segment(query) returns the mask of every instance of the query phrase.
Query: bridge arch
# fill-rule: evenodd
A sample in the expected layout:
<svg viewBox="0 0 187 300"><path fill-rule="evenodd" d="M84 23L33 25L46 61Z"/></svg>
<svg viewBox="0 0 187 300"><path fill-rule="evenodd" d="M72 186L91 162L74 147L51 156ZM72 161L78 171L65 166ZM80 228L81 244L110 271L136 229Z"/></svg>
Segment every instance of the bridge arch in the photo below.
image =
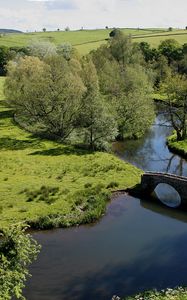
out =
<svg viewBox="0 0 187 300"><path fill-rule="evenodd" d="M180 206L182 202L181 199L181 197L177 190L172 186L166 183L159 183L156 187L154 191L154 193L159 200L165 205L172 208L176 208Z"/></svg>
<svg viewBox="0 0 187 300"><path fill-rule="evenodd" d="M167 184L175 189L180 196L181 200L181 204L187 204L187 177L183 177L171 174L166 173L146 172L146 173L142 175L141 182L141 187L142 193L150 196L159 184Z"/></svg>

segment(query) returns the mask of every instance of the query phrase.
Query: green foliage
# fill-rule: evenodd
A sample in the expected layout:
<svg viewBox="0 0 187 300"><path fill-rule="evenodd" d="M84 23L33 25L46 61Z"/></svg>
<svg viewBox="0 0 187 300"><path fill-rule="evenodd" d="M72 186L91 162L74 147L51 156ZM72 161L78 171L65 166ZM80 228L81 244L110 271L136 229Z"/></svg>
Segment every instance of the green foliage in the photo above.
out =
<svg viewBox="0 0 187 300"><path fill-rule="evenodd" d="M108 103L105 100L100 94L98 78L97 74L96 69L92 61L88 58L83 60L83 66L82 75L84 83L87 89L83 99L83 106L82 111L79 117L79 122L81 127L83 127L84 139L84 143L89 146L92 150L97 149L104 149L108 148L108 142L115 139L117 132L117 125L115 121L114 117L110 111Z"/></svg>
<svg viewBox="0 0 187 300"><path fill-rule="evenodd" d="M16 299L25 299L22 294L22 291L25 286L25 281L29 274L28 269L28 265L36 258L38 253L39 253L40 247L34 239L30 235L25 233L25 230L29 227L20 225L15 225L8 228L3 229L1 234L2 240L0 243L0 299L5 300L9 300L13 298L11 297L16 297Z"/></svg>
<svg viewBox="0 0 187 300"><path fill-rule="evenodd" d="M158 58L158 52L156 48L151 48L150 44L147 42L143 42L139 43L140 50L141 50L144 56L145 61L147 62L152 61Z"/></svg>
<svg viewBox="0 0 187 300"><path fill-rule="evenodd" d="M159 46L158 49L163 56L167 57L169 63L171 63L173 59L174 60L180 60L182 57L182 48L178 42L174 39L167 39L163 41L162 41Z"/></svg>
<svg viewBox="0 0 187 300"><path fill-rule="evenodd" d="M74 127L73 125L81 107L81 98L85 90L82 80L75 69L68 66L68 62L61 56L51 56L42 61L36 57L30 57L22 58L16 63L9 63L8 74L5 86L5 91L10 107L15 110L17 119L22 125L33 132L44 133L53 135L63 140L67 138L72 131Z"/></svg>
<svg viewBox="0 0 187 300"><path fill-rule="evenodd" d="M118 119L120 138L130 137L131 138L138 138L142 136L145 132L151 125L154 118L154 110L151 93L152 89L151 84L148 77L145 72L141 66L136 66L136 68L132 67L127 67L124 73L124 82L126 90L117 97L115 97L115 103Z"/></svg>
<svg viewBox="0 0 187 300"><path fill-rule="evenodd" d="M159 88L162 83L163 82L170 76L171 72L171 68L169 67L167 58L163 55L159 55L156 61L153 62L152 66L151 66L154 72L154 79L155 87L158 88Z"/></svg>
<svg viewBox="0 0 187 300"><path fill-rule="evenodd" d="M113 37L110 41L109 46L109 50L111 54L111 55L116 61L124 66L124 65L141 63L142 56L141 58L141 52L135 43L132 43L132 39L131 36L126 36L121 32L118 33L118 34Z"/></svg>
<svg viewBox="0 0 187 300"><path fill-rule="evenodd" d="M176 132L177 136L177 141L183 140L186 138L187 132L187 79L185 75L175 74L171 74L162 85L162 89L167 96L167 100L165 100L166 105L167 103L168 109L168 113L169 113L172 125Z"/></svg>
<svg viewBox="0 0 187 300"><path fill-rule="evenodd" d="M92 52L92 57L97 69L98 73L101 92L104 94L112 110L112 113L117 121L120 140L128 137L135 138L142 136L151 124L154 116L153 105L151 100L152 86L152 81L148 73L144 67L145 63L139 47L135 44L133 44L131 38L125 36L121 33L113 37L108 46L103 46L96 51Z"/></svg>
<svg viewBox="0 0 187 300"><path fill-rule="evenodd" d="M72 45L69 43L65 43L58 45L57 49L57 53L61 55L63 55L63 56L66 60L70 60L71 56L72 58L73 49Z"/></svg>
<svg viewBox="0 0 187 300"><path fill-rule="evenodd" d="M0 74L1 76L5 74L5 70L8 56L8 48L5 46L1 46L0 49Z"/></svg>
<svg viewBox="0 0 187 300"><path fill-rule="evenodd" d="M31 43L28 47L28 52L30 56L35 56L41 58L39 59L44 59L46 57L55 55L57 50L55 45L53 43L45 41L36 41Z"/></svg>

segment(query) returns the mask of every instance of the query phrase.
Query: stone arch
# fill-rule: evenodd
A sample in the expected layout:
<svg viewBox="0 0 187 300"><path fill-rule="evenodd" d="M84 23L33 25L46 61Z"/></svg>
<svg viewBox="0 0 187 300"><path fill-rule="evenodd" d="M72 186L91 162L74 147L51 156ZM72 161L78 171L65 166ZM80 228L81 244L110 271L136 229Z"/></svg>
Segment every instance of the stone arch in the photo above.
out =
<svg viewBox="0 0 187 300"><path fill-rule="evenodd" d="M182 202L182 200L180 194L174 186L167 183L165 183L159 182L155 187L154 192L158 200L165 205L172 208L176 208L180 206Z"/></svg>
<svg viewBox="0 0 187 300"><path fill-rule="evenodd" d="M182 206L183 204L187 205L187 177L183 177L172 174L164 173L147 172L142 175L141 180L141 191L143 195L150 195L160 183L171 185L169 186L173 187L180 196Z"/></svg>

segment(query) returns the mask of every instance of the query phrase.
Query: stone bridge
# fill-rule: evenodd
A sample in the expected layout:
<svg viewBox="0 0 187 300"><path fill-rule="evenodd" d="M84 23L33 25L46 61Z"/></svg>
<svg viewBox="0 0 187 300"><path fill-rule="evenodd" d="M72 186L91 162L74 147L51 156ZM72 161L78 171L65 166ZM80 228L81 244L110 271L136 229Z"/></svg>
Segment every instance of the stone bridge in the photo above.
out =
<svg viewBox="0 0 187 300"><path fill-rule="evenodd" d="M167 184L171 186L177 191L181 198L181 204L187 204L187 177L184 177L171 174L167 173L166 173L147 172L142 175L141 180L141 192L145 195L150 195L155 189L158 185L162 183Z"/></svg>

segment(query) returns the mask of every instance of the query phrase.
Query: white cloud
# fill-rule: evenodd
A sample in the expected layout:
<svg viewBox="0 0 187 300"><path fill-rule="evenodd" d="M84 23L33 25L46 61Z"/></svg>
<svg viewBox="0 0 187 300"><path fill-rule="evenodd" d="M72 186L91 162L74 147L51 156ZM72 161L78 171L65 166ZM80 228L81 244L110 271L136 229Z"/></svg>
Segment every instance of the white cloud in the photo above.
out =
<svg viewBox="0 0 187 300"><path fill-rule="evenodd" d="M55 0L26 0L29 2L53 2Z"/></svg>
<svg viewBox="0 0 187 300"><path fill-rule="evenodd" d="M77 9L78 7L76 3L75 4L74 0L56 0L50 1L51 0L47 1L46 2L46 8L50 10L70 10Z"/></svg>
<svg viewBox="0 0 187 300"><path fill-rule="evenodd" d="M186 16L187 6L187 0L109 0L27 0L0 0L1 7L0 14L0 28L4 27L21 29L22 30L41 30L44 26L48 29L64 28L68 26L72 29L78 29L82 27L87 28L98 28L107 26L126 27L185 27L187 24Z"/></svg>

